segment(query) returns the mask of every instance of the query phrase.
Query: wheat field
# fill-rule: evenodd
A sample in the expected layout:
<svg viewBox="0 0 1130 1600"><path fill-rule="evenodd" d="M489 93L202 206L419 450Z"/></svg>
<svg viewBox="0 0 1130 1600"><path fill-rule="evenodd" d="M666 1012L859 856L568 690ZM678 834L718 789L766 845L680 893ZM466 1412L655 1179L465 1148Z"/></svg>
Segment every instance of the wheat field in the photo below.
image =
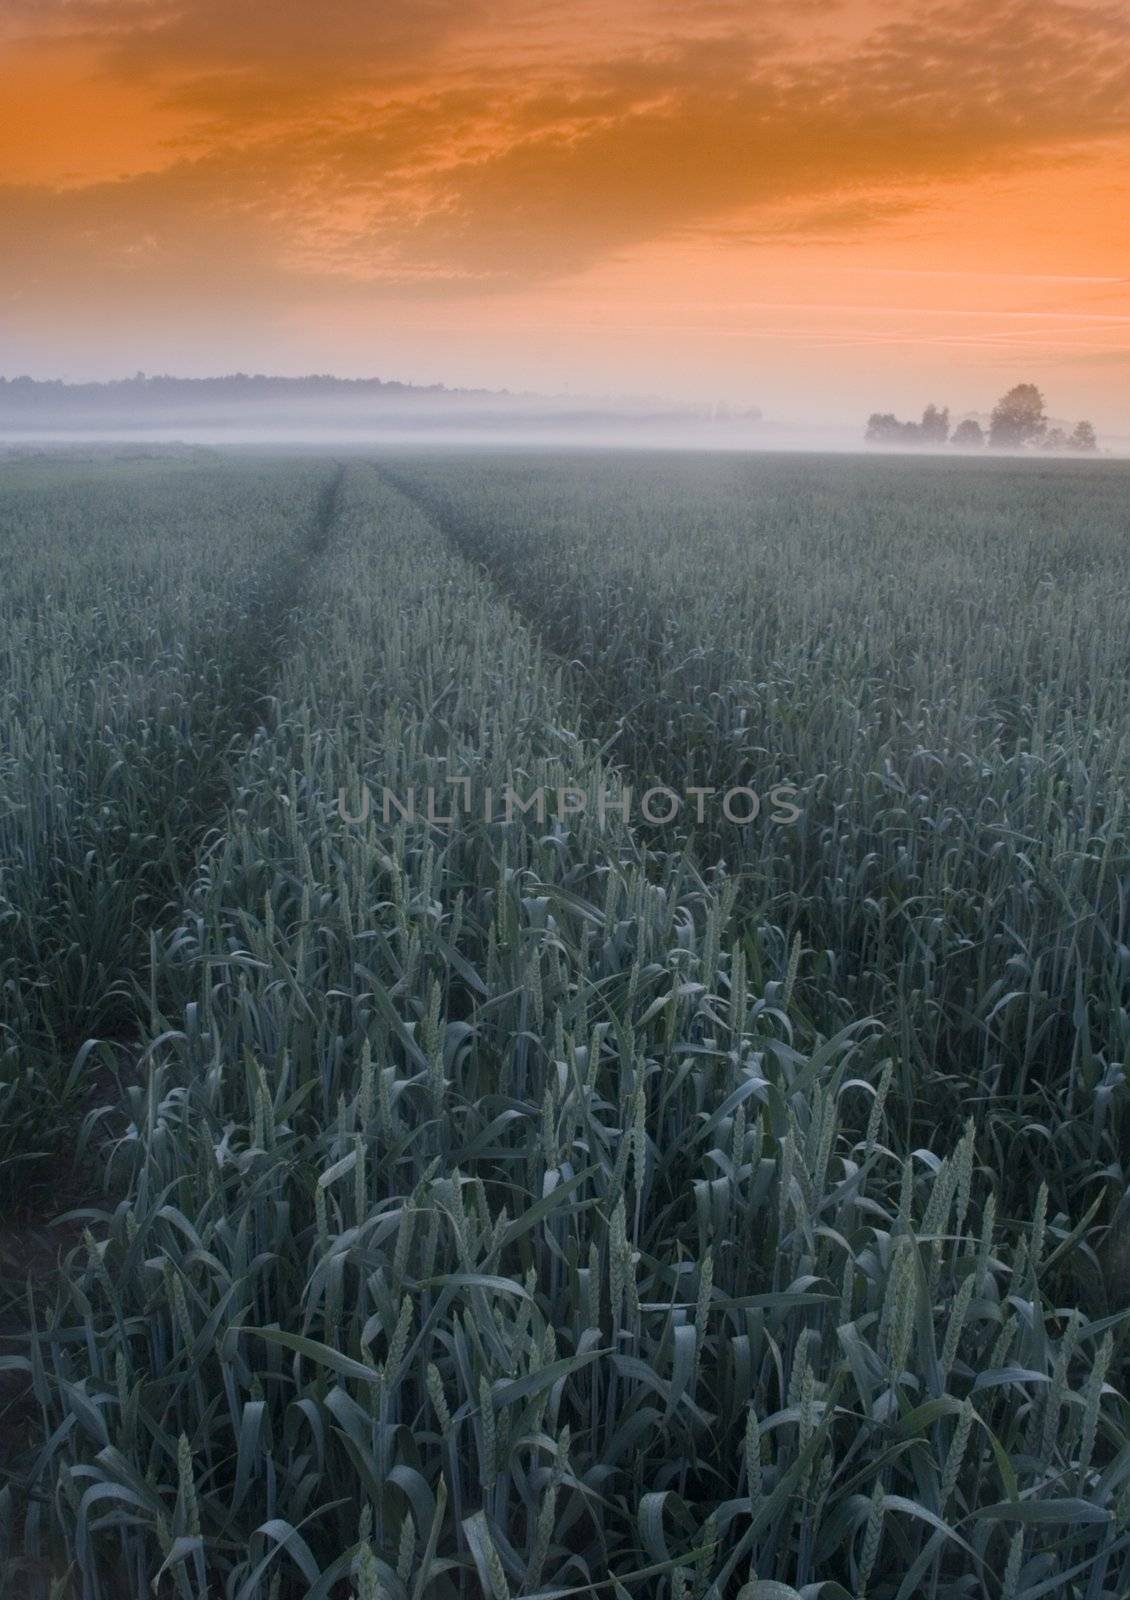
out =
<svg viewBox="0 0 1130 1600"><path fill-rule="evenodd" d="M599 1595L618 1600L1122 1600L1130 1590L1130 1186L1125 1065L1130 1039L1130 470L1116 463L567 453L268 455L204 452L182 458L11 459L0 477L0 1560L8 1593L44 1600L438 1600ZM669 821L648 820L641 797L663 789L680 802Z"/></svg>

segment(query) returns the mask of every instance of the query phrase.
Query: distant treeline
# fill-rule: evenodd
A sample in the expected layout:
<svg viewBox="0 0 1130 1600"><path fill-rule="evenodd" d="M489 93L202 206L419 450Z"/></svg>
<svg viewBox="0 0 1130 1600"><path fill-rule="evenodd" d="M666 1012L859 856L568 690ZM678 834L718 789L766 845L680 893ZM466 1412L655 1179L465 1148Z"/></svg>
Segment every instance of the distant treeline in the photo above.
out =
<svg viewBox="0 0 1130 1600"><path fill-rule="evenodd" d="M377 378L340 378L326 373L291 377L244 373L198 378L138 373L131 378L85 383L0 376L0 427L113 427L207 422L226 427L236 418L262 417L268 421L335 421L359 426L391 419L404 428L442 423L500 428L509 425L605 429L689 423L699 430L717 425L740 427L760 420L761 412L753 407L666 401L649 397L575 396L417 384Z"/></svg>
<svg viewBox="0 0 1130 1600"><path fill-rule="evenodd" d="M950 432L950 410L931 404L926 407L920 422L902 421L890 413L873 413L868 420L865 438L868 443L922 447L944 446L948 443L964 448L1024 449L1094 453L1099 449L1095 429L1089 421L1079 421L1071 432L1048 419L1043 395L1033 383L1018 384L1002 396L993 410L987 432L976 418L964 418Z"/></svg>
<svg viewBox="0 0 1130 1600"><path fill-rule="evenodd" d="M0 405L7 401L56 405L60 402L119 405L137 400L149 404L164 401L262 400L378 396L489 396L493 391L452 388L442 384L420 385L376 378L349 379L320 374L292 377L238 373L216 377L190 378L167 375L149 376L141 372L130 378L74 384L59 379L41 380L25 376L0 379Z"/></svg>

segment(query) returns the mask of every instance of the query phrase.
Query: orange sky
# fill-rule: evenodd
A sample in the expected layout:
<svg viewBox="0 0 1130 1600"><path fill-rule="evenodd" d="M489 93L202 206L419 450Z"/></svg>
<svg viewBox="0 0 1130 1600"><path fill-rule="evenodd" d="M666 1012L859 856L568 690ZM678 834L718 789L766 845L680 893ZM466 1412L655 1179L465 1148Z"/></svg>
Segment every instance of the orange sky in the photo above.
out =
<svg viewBox="0 0 1130 1600"><path fill-rule="evenodd" d="M1130 11L1124 4L789 0L562 0L0 0L0 371L83 377L146 371L322 371L543 390L643 392L759 404L774 418L849 422L876 408L918 412L928 399L980 410L1020 378L1039 382L1055 416L1090 415L1108 435L1130 435Z"/></svg>

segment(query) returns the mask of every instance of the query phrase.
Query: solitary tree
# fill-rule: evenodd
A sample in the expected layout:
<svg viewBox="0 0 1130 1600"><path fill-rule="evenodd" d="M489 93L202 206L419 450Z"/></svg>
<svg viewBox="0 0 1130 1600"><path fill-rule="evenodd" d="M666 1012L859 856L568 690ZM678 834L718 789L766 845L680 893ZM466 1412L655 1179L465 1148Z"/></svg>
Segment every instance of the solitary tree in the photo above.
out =
<svg viewBox="0 0 1130 1600"><path fill-rule="evenodd" d="M1046 429L1045 399L1034 384L1024 383L1015 386L999 400L991 416L989 442L994 448L1020 449L1039 440Z"/></svg>
<svg viewBox="0 0 1130 1600"><path fill-rule="evenodd" d="M984 443L985 434L980 422L975 419L968 418L959 422L952 435L951 443L962 448L981 448Z"/></svg>
<svg viewBox="0 0 1130 1600"><path fill-rule="evenodd" d="M1070 449L1083 453L1093 453L1098 451L1098 444L1096 432L1092 424L1088 421L1079 421L1067 442Z"/></svg>

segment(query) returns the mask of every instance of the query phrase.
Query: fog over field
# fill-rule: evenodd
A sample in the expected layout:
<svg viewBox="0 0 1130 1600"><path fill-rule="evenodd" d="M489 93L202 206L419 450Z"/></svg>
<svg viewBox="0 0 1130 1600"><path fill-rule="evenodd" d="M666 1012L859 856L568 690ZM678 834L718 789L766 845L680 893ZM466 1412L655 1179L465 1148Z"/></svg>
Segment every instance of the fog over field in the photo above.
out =
<svg viewBox="0 0 1130 1600"><path fill-rule="evenodd" d="M968 413L940 438L923 434L920 424L879 417L888 429L866 430L859 424L820 422L765 414L761 408L716 402L688 403L647 395L553 395L453 388L386 380L235 375L213 378L146 377L140 373L132 379L92 383L0 378L0 448L125 442L209 446L312 447L350 450L399 445L484 448L543 448L857 452L866 445L868 453L983 455L992 413ZM1126 454L1130 439L1103 439L1105 454ZM1048 418L1043 432L1068 440L1070 426ZM971 447L961 429L978 429Z"/></svg>
<svg viewBox="0 0 1130 1600"><path fill-rule="evenodd" d="M20 379L0 383L0 442L16 443L136 440L235 445L283 445L309 443L349 447L388 443L489 445L522 444L601 447L702 448L783 447L814 442L818 436L766 423L757 408L683 404L647 397L535 395L325 377L278 378L237 376L217 379L138 378L103 384L67 384ZM835 446L837 430L828 430L825 443Z"/></svg>

